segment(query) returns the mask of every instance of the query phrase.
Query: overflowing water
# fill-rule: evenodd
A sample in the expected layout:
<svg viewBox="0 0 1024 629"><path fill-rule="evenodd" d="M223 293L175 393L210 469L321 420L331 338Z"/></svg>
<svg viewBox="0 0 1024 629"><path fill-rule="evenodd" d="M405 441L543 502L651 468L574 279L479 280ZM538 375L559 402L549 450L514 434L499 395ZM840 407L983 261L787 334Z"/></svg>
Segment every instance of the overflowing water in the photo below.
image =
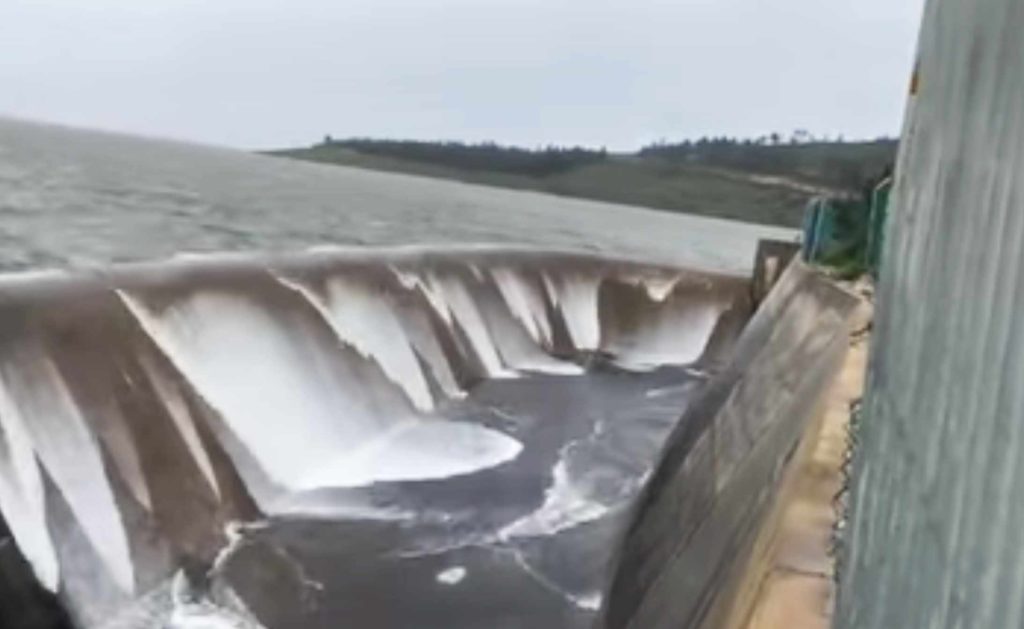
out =
<svg viewBox="0 0 1024 629"><path fill-rule="evenodd" d="M8 269L55 267L64 271L0 276L0 509L40 583L56 593L84 626L139 627L161 624L287 627L587 627L599 608L623 522L683 410L721 365L750 313L747 272L757 237L789 235L782 230L410 177L296 163L223 150L0 121L0 262ZM98 268L106 263L173 256L177 261ZM232 250L263 250L267 254L207 254Z"/></svg>

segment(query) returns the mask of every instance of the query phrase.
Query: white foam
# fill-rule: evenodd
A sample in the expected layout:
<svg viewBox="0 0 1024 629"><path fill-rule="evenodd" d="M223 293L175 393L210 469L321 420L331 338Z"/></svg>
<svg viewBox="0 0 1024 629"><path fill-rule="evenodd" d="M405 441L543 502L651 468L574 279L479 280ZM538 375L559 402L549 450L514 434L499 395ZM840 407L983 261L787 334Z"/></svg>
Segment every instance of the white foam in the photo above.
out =
<svg viewBox="0 0 1024 629"><path fill-rule="evenodd" d="M223 587L220 593L230 600L234 609L219 605L208 599L204 594L193 591L183 571L179 570L174 576L171 582L171 600L173 605L166 629L265 629L230 587Z"/></svg>
<svg viewBox="0 0 1024 629"><path fill-rule="evenodd" d="M653 276L649 276L640 280L640 283L644 288L651 299L656 302L664 302L672 293L678 283L680 278L677 276L663 276L659 277Z"/></svg>
<svg viewBox="0 0 1024 629"><path fill-rule="evenodd" d="M681 274L666 272L653 272L645 270L638 270L634 272L629 272L616 276L616 280L643 289L652 301L658 303L665 302L672 294L682 278Z"/></svg>
<svg viewBox="0 0 1024 629"><path fill-rule="evenodd" d="M467 575L467 570L461 566L454 566L456 567L449 568L437 574L436 579L439 583L450 586L456 585L465 579Z"/></svg>
<svg viewBox="0 0 1024 629"><path fill-rule="evenodd" d="M603 601L603 596L601 592L596 591L585 595L572 597L573 602L580 608L592 611L598 611L600 608Z"/></svg>
<svg viewBox="0 0 1024 629"><path fill-rule="evenodd" d="M299 318L276 319L253 301L222 292L200 292L156 312L128 294L123 298L143 326L206 400L217 409L231 429L275 482L293 491L335 487L353 487L380 481L431 479L466 473L501 463L517 455L521 445L512 438L480 426L422 419L399 404L382 403L388 392L366 390L381 384L367 381L359 370L338 364L335 348L320 346Z"/></svg>
<svg viewBox="0 0 1024 629"><path fill-rule="evenodd" d="M579 375L585 372L583 368L576 364L551 357L541 353L527 355L522 353L515 358L510 360L510 364L514 365L515 369L520 372L527 372L542 373L556 375Z"/></svg>
<svg viewBox="0 0 1024 629"><path fill-rule="evenodd" d="M139 300L125 299L140 322L205 399L219 411L224 420L276 483L293 488L316 466L345 453L355 445L399 422L401 418L373 417L358 395L346 396L329 357L330 348L322 348L305 332L302 321L281 322L262 310L256 303L225 293L199 293L159 312L149 311Z"/></svg>
<svg viewBox="0 0 1024 629"><path fill-rule="evenodd" d="M645 394L645 398L650 399L656 399L668 396L678 392L685 388L685 385L674 385L665 387L648 390Z"/></svg>
<svg viewBox="0 0 1024 629"><path fill-rule="evenodd" d="M332 495L323 496L318 492L295 492L279 496L265 506L265 512L278 516L296 516L326 520L369 520L395 522L417 520L423 517L422 512L390 506L382 507L348 496L342 498Z"/></svg>
<svg viewBox="0 0 1024 629"><path fill-rule="evenodd" d="M563 449L563 455L553 469L553 481L550 487L546 490L544 502L537 510L505 527L498 535L503 539L511 539L517 537L527 537L548 536L601 518L611 510L608 506L589 497L584 490L578 487L569 474L566 456L569 446Z"/></svg>
<svg viewBox="0 0 1024 629"><path fill-rule="evenodd" d="M442 479L465 474L495 466L513 459L520 453L522 446L518 441L501 433L471 424L443 421L419 421L402 425L344 457L336 457L334 461L315 470L298 485L298 489L313 489L321 487L356 487L376 482Z"/></svg>

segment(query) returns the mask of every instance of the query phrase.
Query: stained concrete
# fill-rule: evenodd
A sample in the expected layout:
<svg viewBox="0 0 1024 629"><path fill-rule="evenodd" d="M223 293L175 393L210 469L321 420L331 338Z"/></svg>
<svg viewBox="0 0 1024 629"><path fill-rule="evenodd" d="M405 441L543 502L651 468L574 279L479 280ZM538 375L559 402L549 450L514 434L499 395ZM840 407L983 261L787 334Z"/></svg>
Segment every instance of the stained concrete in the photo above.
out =
<svg viewBox="0 0 1024 629"><path fill-rule="evenodd" d="M851 407L863 394L870 336L867 332L871 315L870 305L864 301L855 317L850 349L843 366L829 392L820 428L814 436L810 455L801 465L794 479L794 488L790 498L782 507L777 529L766 533L772 538L766 555L750 573L756 595L749 610L738 610L739 621L732 626L738 629L828 629L831 624L834 600L834 583L833 532L840 514L836 499L845 485L843 467L848 450Z"/></svg>

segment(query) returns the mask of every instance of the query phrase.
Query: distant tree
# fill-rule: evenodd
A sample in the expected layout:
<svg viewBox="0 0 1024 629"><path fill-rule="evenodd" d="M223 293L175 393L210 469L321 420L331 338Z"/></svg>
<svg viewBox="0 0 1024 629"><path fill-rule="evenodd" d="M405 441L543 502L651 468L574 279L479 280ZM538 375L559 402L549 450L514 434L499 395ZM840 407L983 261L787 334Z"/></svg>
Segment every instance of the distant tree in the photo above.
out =
<svg viewBox="0 0 1024 629"><path fill-rule="evenodd" d="M548 176L607 159L607 151L585 149L578 147L568 148L551 145L533 150L501 146L491 140L477 144L466 144L451 141L434 142L353 139L334 142L362 153L433 164L462 170L500 172L536 177Z"/></svg>

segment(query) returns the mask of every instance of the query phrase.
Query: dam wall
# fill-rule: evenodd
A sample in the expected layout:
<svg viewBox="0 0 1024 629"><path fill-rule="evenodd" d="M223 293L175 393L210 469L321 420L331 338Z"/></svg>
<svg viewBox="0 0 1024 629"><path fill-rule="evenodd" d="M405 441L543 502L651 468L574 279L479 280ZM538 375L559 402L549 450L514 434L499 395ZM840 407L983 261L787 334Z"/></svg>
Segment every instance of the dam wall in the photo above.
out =
<svg viewBox="0 0 1024 629"><path fill-rule="evenodd" d="M508 626L677 628L721 626L737 592L752 546L796 450L846 350L848 320L857 300L796 260L764 296L765 281L579 254L504 249L339 251L275 257L232 255L123 266L100 272L17 274L0 278L0 508L23 560L4 563L34 575L24 600L56 597L79 628L187 627L197 619L253 629L333 628L342 616L357 626ZM788 255L781 249L757 267L775 276Z"/></svg>
<svg viewBox="0 0 1024 629"><path fill-rule="evenodd" d="M79 627L141 626L206 592L210 575L224 565L247 523L286 520L403 519L358 493L362 488L445 482L504 468L525 457L522 437L501 424L454 420L448 410L469 399L484 382L512 382L528 375L570 379L594 370L641 374L673 364L713 372L726 362L751 310L748 279L583 255L504 250L335 252L279 258L224 256L117 267L105 272L22 274L0 278L0 509L39 584L59 597ZM478 537L506 547L508 539L544 536L601 517L607 478L593 488L574 486L576 460L559 462L537 514ZM235 614L273 626L279 612L252 600ZM641 482L649 463L637 458L621 491ZM590 604L579 603L572 613L586 619ZM599 435L615 433L599 423Z"/></svg>
<svg viewBox="0 0 1024 629"><path fill-rule="evenodd" d="M737 342L728 364L684 413L636 507L618 551L618 560L603 612L604 629L722 628L732 609L758 533L779 492L798 445L820 409L823 396L842 363L848 344L848 323L858 300L800 262L794 261L771 290Z"/></svg>

